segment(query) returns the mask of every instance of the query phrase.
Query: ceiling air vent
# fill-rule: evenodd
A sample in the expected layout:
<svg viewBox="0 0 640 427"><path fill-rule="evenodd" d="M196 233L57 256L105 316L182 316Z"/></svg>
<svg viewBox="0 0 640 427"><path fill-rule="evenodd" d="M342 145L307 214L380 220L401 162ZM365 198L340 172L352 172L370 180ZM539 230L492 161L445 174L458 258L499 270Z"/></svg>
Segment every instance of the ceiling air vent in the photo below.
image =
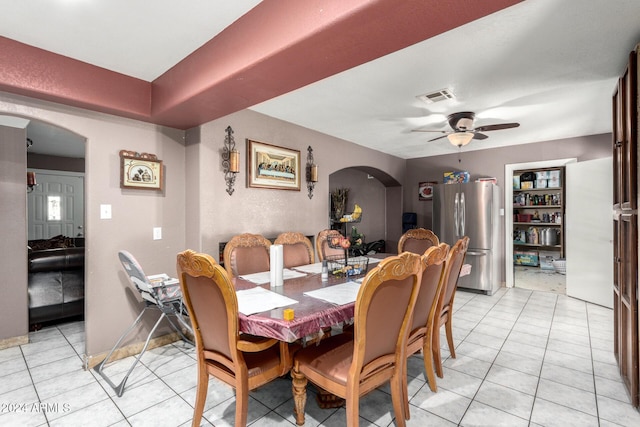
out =
<svg viewBox="0 0 640 427"><path fill-rule="evenodd" d="M442 89L440 90L426 94L417 96L417 98L428 104L429 104L455 98L452 91L448 89Z"/></svg>

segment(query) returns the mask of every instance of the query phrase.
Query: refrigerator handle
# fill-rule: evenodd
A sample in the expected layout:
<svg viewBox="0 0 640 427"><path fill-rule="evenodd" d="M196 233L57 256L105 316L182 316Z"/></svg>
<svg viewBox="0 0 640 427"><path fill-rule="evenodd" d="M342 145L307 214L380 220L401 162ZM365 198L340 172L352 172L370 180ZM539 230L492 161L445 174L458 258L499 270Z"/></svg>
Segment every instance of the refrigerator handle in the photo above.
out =
<svg viewBox="0 0 640 427"><path fill-rule="evenodd" d="M464 192L460 193L460 230L459 237L463 237L465 234L466 210Z"/></svg>
<svg viewBox="0 0 640 427"><path fill-rule="evenodd" d="M455 193L454 204L454 210L453 212L454 218L453 217L454 225L455 235L457 239L459 235L459 193Z"/></svg>

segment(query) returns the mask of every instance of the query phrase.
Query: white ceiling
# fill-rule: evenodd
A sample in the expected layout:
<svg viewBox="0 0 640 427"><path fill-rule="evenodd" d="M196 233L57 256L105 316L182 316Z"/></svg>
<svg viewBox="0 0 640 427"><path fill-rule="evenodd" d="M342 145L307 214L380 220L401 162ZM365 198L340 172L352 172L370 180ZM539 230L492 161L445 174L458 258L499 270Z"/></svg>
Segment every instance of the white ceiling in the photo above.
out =
<svg viewBox="0 0 640 427"><path fill-rule="evenodd" d="M410 47L252 107L256 111L405 159L457 152L446 140L426 142L439 134L411 133L412 128L431 128L447 130L446 115L457 111L473 111L477 115L476 126L508 122L520 122L520 128L490 132L485 141L473 141L464 151L611 132L611 96L618 77L624 70L628 54L640 40L640 0L529 0ZM150 82L256 5L259 1L194 0L187 2L155 0L152 7L141 0L52 0L37 3L0 0L0 35ZM456 99L428 105L415 97L444 87L453 91Z"/></svg>

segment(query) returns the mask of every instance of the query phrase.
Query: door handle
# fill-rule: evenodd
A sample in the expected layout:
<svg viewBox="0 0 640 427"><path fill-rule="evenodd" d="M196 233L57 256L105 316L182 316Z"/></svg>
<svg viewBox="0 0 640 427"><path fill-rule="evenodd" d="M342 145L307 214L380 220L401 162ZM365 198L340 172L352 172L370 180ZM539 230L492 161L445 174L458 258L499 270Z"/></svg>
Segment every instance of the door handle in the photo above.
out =
<svg viewBox="0 0 640 427"><path fill-rule="evenodd" d="M466 210L464 193L461 193L461 215L460 213L461 218L460 223L461 221L461 230L459 235L460 237L464 236L466 232L465 230L466 214Z"/></svg>
<svg viewBox="0 0 640 427"><path fill-rule="evenodd" d="M460 235L459 230L459 193L455 193L454 204L454 220L455 234L457 238Z"/></svg>
<svg viewBox="0 0 640 427"><path fill-rule="evenodd" d="M477 256L485 256L488 255L484 252L467 251L466 255Z"/></svg>

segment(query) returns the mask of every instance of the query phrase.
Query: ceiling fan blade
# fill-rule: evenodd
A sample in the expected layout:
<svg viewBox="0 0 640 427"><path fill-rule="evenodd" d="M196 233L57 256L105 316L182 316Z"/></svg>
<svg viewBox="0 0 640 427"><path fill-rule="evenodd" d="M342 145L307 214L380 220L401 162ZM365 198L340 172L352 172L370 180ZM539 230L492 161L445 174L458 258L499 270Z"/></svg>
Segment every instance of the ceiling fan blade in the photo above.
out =
<svg viewBox="0 0 640 427"><path fill-rule="evenodd" d="M488 138L488 136L483 134L476 131L474 133L473 139L479 140L483 140Z"/></svg>
<svg viewBox="0 0 640 427"><path fill-rule="evenodd" d="M426 142L430 142L434 141L447 137L447 135L442 135L444 136L440 136L432 139Z"/></svg>
<svg viewBox="0 0 640 427"><path fill-rule="evenodd" d="M411 132L431 132L442 133L446 133L449 131L437 130L419 129L412 129Z"/></svg>
<svg viewBox="0 0 640 427"><path fill-rule="evenodd" d="M518 123L505 123L503 124L498 124L482 126L476 128L475 131L483 132L490 131L507 129L519 127L521 125Z"/></svg>

